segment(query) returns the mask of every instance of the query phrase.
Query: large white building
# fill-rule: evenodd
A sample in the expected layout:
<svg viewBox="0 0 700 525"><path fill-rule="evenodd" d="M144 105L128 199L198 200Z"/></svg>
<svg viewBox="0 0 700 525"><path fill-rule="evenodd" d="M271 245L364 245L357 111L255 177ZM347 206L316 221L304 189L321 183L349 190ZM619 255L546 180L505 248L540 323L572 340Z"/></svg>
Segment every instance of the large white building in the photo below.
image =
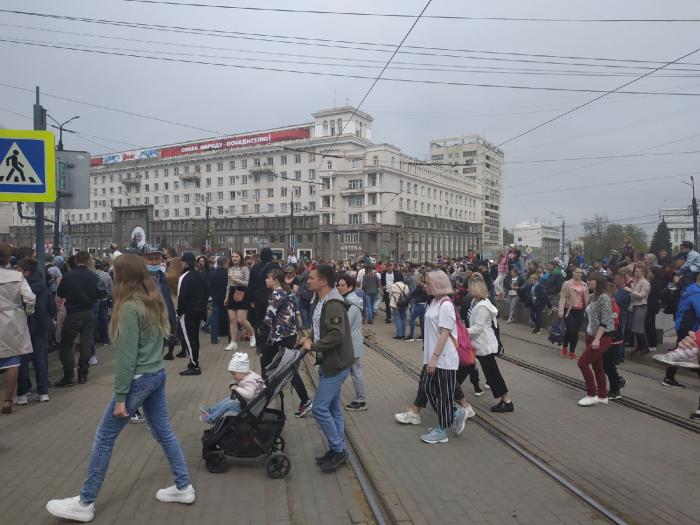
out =
<svg viewBox="0 0 700 525"><path fill-rule="evenodd" d="M468 180L476 181L481 187L483 194L483 201L480 217L483 229L483 248L503 247L503 229L502 214L503 192L503 151L479 135L465 136L431 140L430 148L430 156L432 164L439 164Z"/></svg>
<svg viewBox="0 0 700 525"><path fill-rule="evenodd" d="M232 136L92 157L90 209L64 211L64 234L71 239L73 247L101 251L114 241L121 245L144 241L198 250L208 236L212 245L251 251L267 244L281 253L291 245L301 256L350 258L366 252L381 259L425 261L442 256L463 256L468 249L481 249L483 191L479 182L445 169L426 165L389 144L372 142L372 116L350 106L316 112L313 122ZM16 237L29 237L34 231L29 225L13 228Z"/></svg>
<svg viewBox="0 0 700 525"><path fill-rule="evenodd" d="M684 208L668 208L659 210L659 215L666 223L669 229L671 238L671 242L674 247L678 247L683 241L695 242L693 238L693 225L692 208L689 206Z"/></svg>
<svg viewBox="0 0 700 525"><path fill-rule="evenodd" d="M542 262L550 262L556 257L561 255L561 232L559 228L539 223L521 222L515 225L513 232L515 243L520 247L529 248L533 248L533 257Z"/></svg>

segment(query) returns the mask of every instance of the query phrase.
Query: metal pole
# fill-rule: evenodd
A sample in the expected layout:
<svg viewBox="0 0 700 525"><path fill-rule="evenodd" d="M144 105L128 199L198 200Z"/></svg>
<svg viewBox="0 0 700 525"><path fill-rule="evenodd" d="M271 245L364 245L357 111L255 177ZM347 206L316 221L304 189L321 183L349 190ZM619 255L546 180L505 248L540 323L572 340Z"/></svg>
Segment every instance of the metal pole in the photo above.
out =
<svg viewBox="0 0 700 525"><path fill-rule="evenodd" d="M293 250L294 244L294 229L293 225L294 215L294 186L292 186L291 196L290 223L289 243L288 250L289 251Z"/></svg>
<svg viewBox="0 0 700 525"><path fill-rule="evenodd" d="M35 240L37 260L37 271L43 276L45 263L45 236L44 213L44 203L37 202L35 205L36 231ZM34 130L46 130L46 113L44 109L40 104L40 89L36 85L35 98L35 103L33 107L34 126Z"/></svg>
<svg viewBox="0 0 700 525"><path fill-rule="evenodd" d="M562 231L561 248L560 250L561 254L560 256L562 264L564 264L565 246L565 221L562 217Z"/></svg>
<svg viewBox="0 0 700 525"><path fill-rule="evenodd" d="M56 256L60 255L61 248L60 243L60 236L61 232L60 217L61 195L60 187L59 189L58 187L56 201L54 207L53 243L53 255ZM59 128L59 142L57 148L58 151L63 151L63 145L62 138L63 128L61 124Z"/></svg>
<svg viewBox="0 0 700 525"><path fill-rule="evenodd" d="M211 250L210 233L210 212L209 199L205 197L205 223L206 221L205 249L208 256Z"/></svg>
<svg viewBox="0 0 700 525"><path fill-rule="evenodd" d="M698 250L697 249L698 243L698 210L697 203L695 195L694 186L694 178L695 177L691 176L692 190L692 202L693 224L693 241L694 249Z"/></svg>

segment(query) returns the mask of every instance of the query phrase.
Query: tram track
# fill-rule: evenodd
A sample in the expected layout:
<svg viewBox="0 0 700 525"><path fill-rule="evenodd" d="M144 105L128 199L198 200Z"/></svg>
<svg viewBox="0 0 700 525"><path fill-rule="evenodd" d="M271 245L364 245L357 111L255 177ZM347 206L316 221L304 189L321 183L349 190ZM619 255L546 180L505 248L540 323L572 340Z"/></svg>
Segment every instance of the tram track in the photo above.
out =
<svg viewBox="0 0 700 525"><path fill-rule="evenodd" d="M470 419L509 449L543 472L551 479L582 501L611 523L618 525L628 525L628 522L613 510L609 508L575 484L562 473L552 468L545 460L541 458L522 441L490 422L488 417L478 416ZM385 348L371 336L364 338L364 344L378 355L390 362L407 375L418 381L421 373L420 367L403 359L395 353Z"/></svg>

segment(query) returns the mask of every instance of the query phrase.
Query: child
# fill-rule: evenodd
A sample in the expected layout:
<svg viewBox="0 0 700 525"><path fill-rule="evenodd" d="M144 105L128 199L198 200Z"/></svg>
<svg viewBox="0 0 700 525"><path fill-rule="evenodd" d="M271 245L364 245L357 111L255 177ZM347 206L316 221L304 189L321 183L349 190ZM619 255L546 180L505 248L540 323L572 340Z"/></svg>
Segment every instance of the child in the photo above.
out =
<svg viewBox="0 0 700 525"><path fill-rule="evenodd" d="M264 388L264 382L261 376L254 372L250 371L249 359L247 354L239 352L234 354L228 366L228 370L235 380L230 384L230 389L237 392L247 402L252 401ZM227 397L210 407L203 407L199 409L204 413L200 416L200 420L205 423L214 424L220 416L228 412L237 414L241 411L240 400Z"/></svg>
<svg viewBox="0 0 700 525"><path fill-rule="evenodd" d="M603 356L603 366L609 382L609 391L608 398L613 400L621 398L620 390L626 385L626 380L618 374L616 366L620 350L624 348L624 341L621 330L622 324L620 308L616 301L615 297L617 290L617 286L612 283L608 284L607 292L611 300L614 323L614 331L613 340L610 346Z"/></svg>
<svg viewBox="0 0 700 525"><path fill-rule="evenodd" d="M537 334L541 333L541 321L542 313L545 307L550 307L549 297L544 286L540 282L540 277L538 273L534 273L530 275L530 281L532 285L531 290L530 319L534 327L533 326L532 334Z"/></svg>

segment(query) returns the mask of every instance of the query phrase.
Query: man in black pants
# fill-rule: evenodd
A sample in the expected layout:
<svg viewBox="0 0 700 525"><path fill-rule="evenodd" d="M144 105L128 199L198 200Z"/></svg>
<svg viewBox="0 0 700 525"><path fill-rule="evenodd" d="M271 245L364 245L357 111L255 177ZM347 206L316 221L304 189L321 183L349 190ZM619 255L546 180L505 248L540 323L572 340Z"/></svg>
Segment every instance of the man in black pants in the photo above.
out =
<svg viewBox="0 0 700 525"><path fill-rule="evenodd" d="M205 273L195 271L195 257L193 253L188 252L183 254L182 258L185 268L178 283L177 313L182 331L187 354L190 361L186 370L179 372L182 376L201 375L199 363L199 340L200 322L206 318L206 314L208 298L208 287Z"/></svg>
<svg viewBox="0 0 700 525"><path fill-rule="evenodd" d="M381 284L385 309L386 318L385 322L388 324L392 321L391 316L391 309L390 305L391 289L395 282L399 282L404 280L401 272L396 270L394 264L390 262L386 265L386 270L381 273Z"/></svg>
<svg viewBox="0 0 700 525"><path fill-rule="evenodd" d="M75 337L80 334L80 355L78 365L78 383L85 383L87 379L91 349L93 342L95 318L95 306L99 298L100 292L98 288L99 277L86 267L90 257L87 252L81 251L75 257L77 267L64 275L57 289L57 296L65 299L66 315L62 330L59 356L63 366L64 375L62 379L54 385L58 387L67 387L74 386L74 373L75 361L73 347Z"/></svg>

